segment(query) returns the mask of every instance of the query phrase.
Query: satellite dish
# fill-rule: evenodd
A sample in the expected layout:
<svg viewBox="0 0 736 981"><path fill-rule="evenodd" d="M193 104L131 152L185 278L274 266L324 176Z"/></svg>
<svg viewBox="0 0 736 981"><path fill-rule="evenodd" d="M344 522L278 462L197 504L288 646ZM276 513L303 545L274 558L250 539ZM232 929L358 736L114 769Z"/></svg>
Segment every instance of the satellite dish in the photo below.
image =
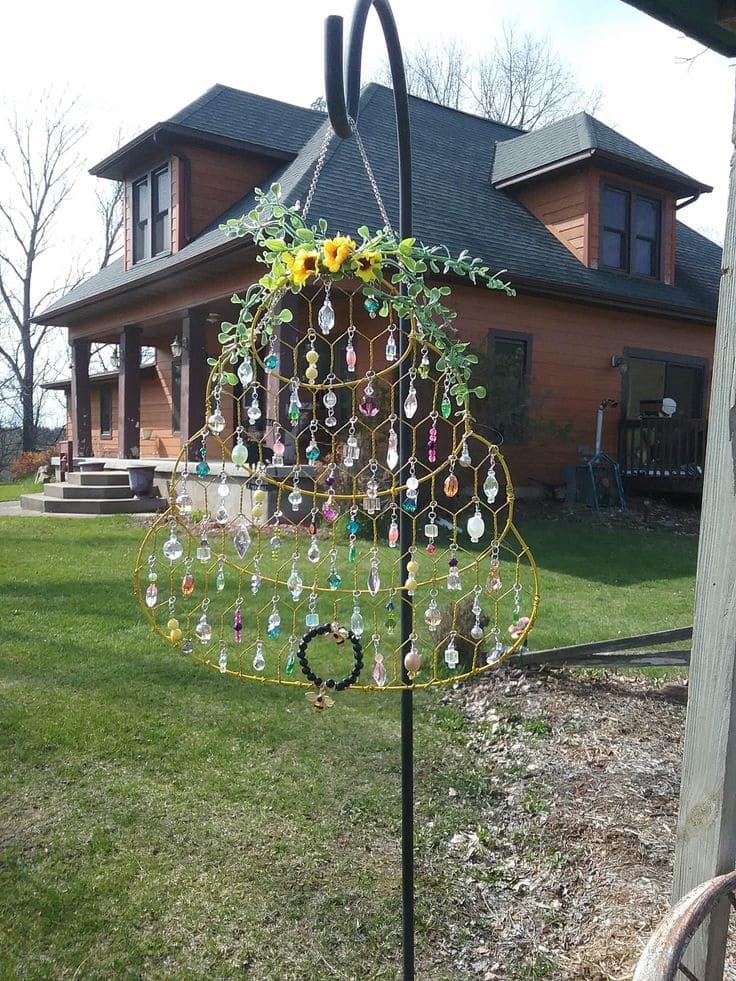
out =
<svg viewBox="0 0 736 981"><path fill-rule="evenodd" d="M677 410L677 404L675 400L666 396L662 401L661 412L668 417L672 417Z"/></svg>

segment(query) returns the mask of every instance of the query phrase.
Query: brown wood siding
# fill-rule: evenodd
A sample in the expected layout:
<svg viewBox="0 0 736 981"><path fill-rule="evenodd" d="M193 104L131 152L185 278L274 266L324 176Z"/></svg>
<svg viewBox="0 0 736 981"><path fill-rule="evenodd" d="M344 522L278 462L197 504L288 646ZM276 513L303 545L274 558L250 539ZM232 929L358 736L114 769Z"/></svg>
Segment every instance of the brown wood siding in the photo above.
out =
<svg viewBox="0 0 736 981"><path fill-rule="evenodd" d="M586 227L588 215L588 177L586 172L582 171L573 174L540 180L529 186L520 188L518 198L572 254L582 262L586 263Z"/></svg>
<svg viewBox="0 0 736 981"><path fill-rule="evenodd" d="M519 295L514 300L460 286L455 290L460 312L458 323L462 335L480 352L487 351L488 334L491 329L513 331L533 335L529 390L532 414L539 422L564 426L571 422L571 440L563 442L542 434L533 435L528 443L504 448L511 464L514 477L519 484L526 484L530 477L552 482L560 480L560 466L577 463L577 448L593 446L596 410L603 398L614 398L621 404L623 391L623 377L611 364L611 355L622 354L626 347L640 347L646 340L646 348L664 353L685 353L712 361L714 326L671 321L667 319ZM604 435L604 449L615 457L617 452L618 409L607 413Z"/></svg>
<svg viewBox="0 0 736 981"><path fill-rule="evenodd" d="M239 154L208 150L200 147L189 147L182 150L189 162L190 172L189 178L190 190L190 234L195 237L221 215L225 210L255 187L265 182L266 178L277 168L273 160L249 154Z"/></svg>
<svg viewBox="0 0 736 981"><path fill-rule="evenodd" d="M126 182L125 186L124 201L124 265L126 270L131 268L132 264L132 188L130 182Z"/></svg>
<svg viewBox="0 0 736 981"><path fill-rule="evenodd" d="M590 447L593 443L596 407L605 398L623 399L623 377L611 364L611 355L621 355L627 347L713 358L713 325L524 295L512 299L480 289L459 285L450 300L459 313L457 324L462 335L481 353L487 352L489 330L512 331L532 335L530 391L534 417L561 426L572 423L571 439L565 443L548 436L535 435L528 444L506 447L517 483L524 485L530 477L557 482L562 464L576 464L578 447ZM220 301L243 288L261 273L260 268L251 262L237 272L221 275L185 294L171 290L168 294L142 304L124 306L96 320L70 330L70 338L98 335L102 329L113 330L128 322L143 326L142 344L153 343L158 333L159 379L143 379L141 428L153 428L152 440L161 440L167 457L178 452L178 437L171 434L170 405L170 354L159 338L167 330L169 338L180 332L181 309ZM606 415L605 448L615 456L618 415L614 409ZM217 327L208 330L208 351L217 353ZM151 442L141 440L142 454L162 452ZM359 354L359 371L365 363L365 343L356 337ZM93 405L93 433L99 433L99 408Z"/></svg>
<svg viewBox="0 0 736 981"><path fill-rule="evenodd" d="M170 180L171 200L170 204L171 224L171 252L176 254L182 246L184 230L183 223L182 193L183 189L182 170L182 161L175 156L170 159Z"/></svg>

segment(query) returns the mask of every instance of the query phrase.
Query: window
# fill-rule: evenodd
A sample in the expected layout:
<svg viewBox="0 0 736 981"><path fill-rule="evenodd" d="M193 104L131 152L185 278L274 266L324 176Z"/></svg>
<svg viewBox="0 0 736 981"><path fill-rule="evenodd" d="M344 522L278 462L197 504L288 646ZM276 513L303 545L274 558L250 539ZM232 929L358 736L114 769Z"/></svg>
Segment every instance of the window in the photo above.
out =
<svg viewBox="0 0 736 981"><path fill-rule="evenodd" d="M601 207L601 266L616 269L646 277L660 278L661 228L661 202L623 189L605 186L602 190Z"/></svg>
<svg viewBox="0 0 736 981"><path fill-rule="evenodd" d="M100 389L100 436L110 438L112 435L112 389L109 387L104 387Z"/></svg>
<svg viewBox="0 0 736 981"><path fill-rule="evenodd" d="M181 364L177 361L172 361L172 374L171 385L172 407L172 419L171 423L172 429L172 433L176 433L180 432L181 407Z"/></svg>
<svg viewBox="0 0 736 981"><path fill-rule="evenodd" d="M499 432L506 442L524 442L528 439L529 382L531 355L531 336L519 333L493 331L490 336L488 349L489 361L488 379L484 382L488 388L487 407L487 424L490 429Z"/></svg>
<svg viewBox="0 0 736 981"><path fill-rule="evenodd" d="M171 246L170 199L170 176L168 163L152 171L132 184L132 246L134 263L169 251Z"/></svg>
<svg viewBox="0 0 736 981"><path fill-rule="evenodd" d="M653 351L651 356L629 356L627 379L627 418L633 419L661 415L663 398L672 398L677 406L676 417L697 419L702 417L705 370L705 362L695 358L680 358L676 355L657 357Z"/></svg>

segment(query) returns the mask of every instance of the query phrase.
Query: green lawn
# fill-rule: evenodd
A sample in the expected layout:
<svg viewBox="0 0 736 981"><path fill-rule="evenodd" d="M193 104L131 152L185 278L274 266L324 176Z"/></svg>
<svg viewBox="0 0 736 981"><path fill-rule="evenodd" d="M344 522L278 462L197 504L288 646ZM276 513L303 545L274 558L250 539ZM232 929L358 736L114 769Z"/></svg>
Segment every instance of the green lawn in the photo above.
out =
<svg viewBox="0 0 736 981"><path fill-rule="evenodd" d="M34 484L34 476L32 475L15 481L4 483L0 483L0 502L5 501L17 500L22 494L42 492L42 486Z"/></svg>
<svg viewBox="0 0 736 981"><path fill-rule="evenodd" d="M168 648L150 633L136 605L130 575L143 531L123 518L79 522L53 518L0 518L0 753L0 837L3 853L0 865L0 978L247 978L252 979L397 978L400 960L398 695L343 693L334 709L321 716L308 709L302 693L239 682L202 668ZM542 607L531 645L536 648L689 624L691 618L696 542L690 538L535 521L521 527L534 552L542 575ZM418 977L440 981L461 978L441 943L444 922L464 913L449 907L435 855L454 831L474 827L474 804L490 791L462 758L464 738L433 694L416 697ZM449 797L449 787L464 789L459 798Z"/></svg>

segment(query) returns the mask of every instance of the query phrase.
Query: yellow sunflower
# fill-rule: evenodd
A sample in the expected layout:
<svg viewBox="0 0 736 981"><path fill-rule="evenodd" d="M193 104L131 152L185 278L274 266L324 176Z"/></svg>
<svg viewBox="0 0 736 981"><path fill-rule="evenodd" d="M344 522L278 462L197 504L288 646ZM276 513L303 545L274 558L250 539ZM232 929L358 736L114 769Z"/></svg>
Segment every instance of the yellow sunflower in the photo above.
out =
<svg viewBox="0 0 736 981"><path fill-rule="evenodd" d="M338 235L334 238L325 241L323 247L324 256L323 263L328 270L333 273L337 273L341 268L347 259L349 259L355 250L356 244L354 240L347 236Z"/></svg>
<svg viewBox="0 0 736 981"><path fill-rule="evenodd" d="M310 276L316 276L318 271L319 255L318 251L301 251L294 256L290 268L290 274L293 281L296 285L300 287L304 285Z"/></svg>
<svg viewBox="0 0 736 981"><path fill-rule="evenodd" d="M366 282L375 279L381 270L382 254L379 250L374 252L367 252L354 256L355 273L359 278Z"/></svg>

